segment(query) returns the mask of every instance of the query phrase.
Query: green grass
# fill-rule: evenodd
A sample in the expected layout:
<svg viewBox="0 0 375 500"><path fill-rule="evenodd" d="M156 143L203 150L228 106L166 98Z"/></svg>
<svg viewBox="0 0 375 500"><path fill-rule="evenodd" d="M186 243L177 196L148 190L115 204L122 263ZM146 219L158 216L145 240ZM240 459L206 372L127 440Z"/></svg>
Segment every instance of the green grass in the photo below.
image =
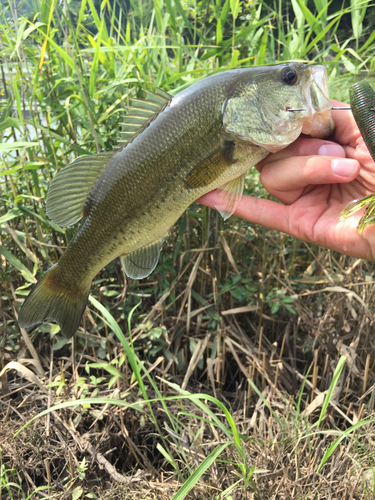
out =
<svg viewBox="0 0 375 500"><path fill-rule="evenodd" d="M300 498L323 498L329 489L370 499L373 491L372 469L373 397L366 392L374 381L373 321L370 312L374 304L373 265L308 245L260 227L252 227L234 218L225 223L212 210L193 204L176 225L154 275L139 282L125 280L118 262L110 263L95 279L88 312L73 344L60 337L56 325L44 325L31 335L19 331L16 316L20 303L39 275L56 261L74 234L75 228L60 228L49 221L45 213L45 199L50 181L58 170L78 156L115 147L130 88L161 88L173 94L209 74L231 68L300 60L327 65L331 97L348 101L348 87L359 78L373 78L375 40L373 4L367 1L341 3L320 1L263 2L167 0L94 3L90 0L67 3L35 0L17 13L13 0L0 11L0 184L1 359L3 389L17 390L13 406L6 397L0 399L4 425L2 429L1 495L5 498L29 498L44 487L52 499L69 493L77 498L106 498L99 480L112 482L111 498L122 498L153 498L147 482L153 477L160 498L242 498L251 493L256 498L274 498L284 473L286 478L282 493ZM126 477L142 470L141 482L118 487L115 474L99 467L94 456L82 451L90 441L109 463ZM28 407L34 396L25 382L26 372L10 362L14 361L47 378L39 380L37 404ZM256 173L248 173L245 193L260 197L266 196ZM333 284L340 285L344 293L327 290ZM13 439L23 424L32 419L32 423ZM108 447L97 438L107 435ZM228 312L244 306L243 313Z"/></svg>

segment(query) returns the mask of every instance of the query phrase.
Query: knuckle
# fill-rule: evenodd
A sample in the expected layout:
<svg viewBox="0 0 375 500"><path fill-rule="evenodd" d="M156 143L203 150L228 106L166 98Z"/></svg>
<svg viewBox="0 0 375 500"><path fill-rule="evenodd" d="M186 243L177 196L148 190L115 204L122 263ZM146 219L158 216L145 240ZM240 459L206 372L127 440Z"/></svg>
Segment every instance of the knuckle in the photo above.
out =
<svg viewBox="0 0 375 500"><path fill-rule="evenodd" d="M311 157L307 159L305 164L303 173L305 178L310 181L317 180L321 179L322 175L322 171L326 171L326 164L322 170L322 165L328 162L320 157Z"/></svg>
<svg viewBox="0 0 375 500"><path fill-rule="evenodd" d="M272 168L272 164L268 164L270 165L267 165L261 170L260 175L260 180L263 186L268 187L270 187L273 183L272 181L274 177L274 174L272 174L273 169Z"/></svg>

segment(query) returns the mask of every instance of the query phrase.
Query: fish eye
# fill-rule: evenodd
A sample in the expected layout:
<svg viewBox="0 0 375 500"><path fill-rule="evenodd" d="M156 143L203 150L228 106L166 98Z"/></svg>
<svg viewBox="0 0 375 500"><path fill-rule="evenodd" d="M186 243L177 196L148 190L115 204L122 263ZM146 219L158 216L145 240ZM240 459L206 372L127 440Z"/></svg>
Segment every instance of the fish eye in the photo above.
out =
<svg viewBox="0 0 375 500"><path fill-rule="evenodd" d="M282 73L282 79L285 83L289 85L293 85L297 83L298 77L296 72L292 67L288 67L284 69Z"/></svg>

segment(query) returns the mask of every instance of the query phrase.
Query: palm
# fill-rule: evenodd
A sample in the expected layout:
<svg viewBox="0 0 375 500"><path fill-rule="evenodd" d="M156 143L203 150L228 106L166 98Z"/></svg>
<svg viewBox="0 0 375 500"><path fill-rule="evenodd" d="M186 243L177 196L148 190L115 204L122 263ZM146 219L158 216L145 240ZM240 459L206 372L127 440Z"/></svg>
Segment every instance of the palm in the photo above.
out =
<svg viewBox="0 0 375 500"><path fill-rule="evenodd" d="M366 238L358 234L357 229L358 222L362 211L344 220L339 220L340 215L345 206L353 200L366 196L369 192L358 182L354 181L352 186L344 186L339 184L314 186L306 188L302 196L291 205L286 207L289 213L289 233L302 240L313 243L357 257L375 259L375 252L371 252L371 248ZM375 193L375 184L371 191Z"/></svg>

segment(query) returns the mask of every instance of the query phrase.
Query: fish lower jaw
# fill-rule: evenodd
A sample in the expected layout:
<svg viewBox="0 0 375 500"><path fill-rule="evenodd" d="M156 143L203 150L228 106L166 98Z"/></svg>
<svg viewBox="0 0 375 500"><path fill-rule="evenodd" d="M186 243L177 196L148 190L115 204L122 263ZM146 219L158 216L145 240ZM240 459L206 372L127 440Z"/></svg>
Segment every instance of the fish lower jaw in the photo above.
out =
<svg viewBox="0 0 375 500"><path fill-rule="evenodd" d="M302 133L310 136L316 138L325 138L330 136L334 133L335 129L335 123L331 115L331 111L328 110L323 112L315 112L312 118L305 121L302 127Z"/></svg>

